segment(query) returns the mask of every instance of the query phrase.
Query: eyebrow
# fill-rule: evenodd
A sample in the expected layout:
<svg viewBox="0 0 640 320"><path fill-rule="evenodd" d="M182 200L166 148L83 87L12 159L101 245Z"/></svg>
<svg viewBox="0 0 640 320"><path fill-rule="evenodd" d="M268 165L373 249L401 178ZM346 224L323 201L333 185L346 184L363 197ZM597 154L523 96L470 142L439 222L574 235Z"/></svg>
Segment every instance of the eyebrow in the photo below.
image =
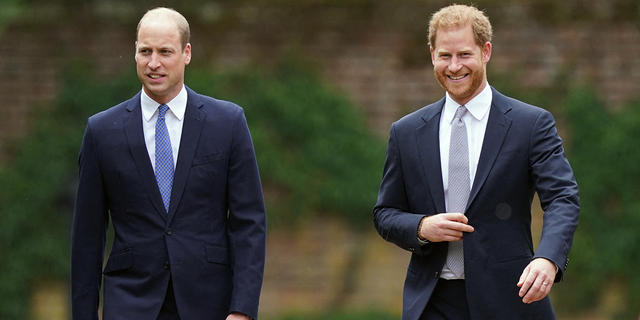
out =
<svg viewBox="0 0 640 320"><path fill-rule="evenodd" d="M142 44L138 44L137 48L139 49L137 50L146 49L156 49L162 51L162 50L177 51L176 47L169 45L164 45L157 47L156 47L152 45Z"/></svg>
<svg viewBox="0 0 640 320"><path fill-rule="evenodd" d="M446 50L442 49L439 49L435 51L438 54L447 53L451 54L456 53L472 53L474 52L473 48L464 48L459 50L453 51Z"/></svg>

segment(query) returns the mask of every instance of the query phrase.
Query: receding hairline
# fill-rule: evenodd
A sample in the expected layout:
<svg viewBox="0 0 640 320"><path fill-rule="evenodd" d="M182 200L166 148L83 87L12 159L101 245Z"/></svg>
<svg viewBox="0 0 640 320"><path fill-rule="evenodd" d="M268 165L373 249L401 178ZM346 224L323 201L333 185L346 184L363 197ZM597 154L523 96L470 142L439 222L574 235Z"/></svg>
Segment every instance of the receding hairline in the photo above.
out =
<svg viewBox="0 0 640 320"><path fill-rule="evenodd" d="M145 22L150 21L156 19L169 19L175 23L181 38L182 49L183 51L190 40L190 30L188 22L184 16L174 9L170 8L162 7L157 7L147 11L140 20L137 26L136 33L136 41L137 41L141 27Z"/></svg>

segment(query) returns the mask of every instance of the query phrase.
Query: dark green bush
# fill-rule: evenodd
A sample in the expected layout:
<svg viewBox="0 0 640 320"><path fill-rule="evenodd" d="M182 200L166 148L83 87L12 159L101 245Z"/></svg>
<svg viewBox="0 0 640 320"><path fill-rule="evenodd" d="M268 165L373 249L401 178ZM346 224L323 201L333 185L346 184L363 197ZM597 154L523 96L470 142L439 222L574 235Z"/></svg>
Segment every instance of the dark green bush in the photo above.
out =
<svg viewBox="0 0 640 320"><path fill-rule="evenodd" d="M22 140L16 143L14 160L7 166L0 168L0 225L4 228L0 235L0 268L4 274L0 279L0 319L26 319L28 297L34 281L45 279L67 279L69 270L69 247L71 219L75 194L77 158L84 126L89 115L112 105L123 95L124 83L116 83L103 86L92 81L87 71L80 67L70 68L65 77L64 89L55 103L47 106L37 106L31 117L31 133ZM131 87L135 91L140 85Z"/></svg>
<svg viewBox="0 0 640 320"><path fill-rule="evenodd" d="M282 64L274 73L255 72L221 75L201 73L190 73L187 81L193 89L199 92L238 103L244 108L253 138L261 174L267 195L269 222L271 226L295 221L316 214L332 214L347 219L354 227L371 228L371 209L375 203L383 165L385 149L384 140L374 136L366 129L363 118L345 98L328 87L313 72L300 70L299 64Z"/></svg>
<svg viewBox="0 0 640 320"><path fill-rule="evenodd" d="M346 99L323 84L317 75L303 70L301 65L284 65L273 72L242 72L222 75L194 71L186 82L196 91L236 102L244 107L253 136L263 181L265 186L270 226L287 223L319 213L330 213L364 228L371 227L370 213L375 201L384 153L384 141L374 137L365 129L362 117ZM31 133L16 145L14 161L0 170L0 223L4 231L0 233L0 268L6 276L0 277L0 320L27 319L27 303L32 284L39 279L68 279L70 227L76 186L77 157L87 117L131 97L141 87L133 71L111 83L97 83L87 69L75 67L66 74L63 90L54 105L40 107L32 114Z"/></svg>
<svg viewBox="0 0 640 320"><path fill-rule="evenodd" d="M365 128L362 117L344 97L321 81L319 76L302 64L282 64L273 71L254 71L216 74L188 69L187 85L199 92L235 102L244 107L253 137L265 190L270 227L278 227L315 215L331 214L364 229L371 228L371 208L375 202L384 156L384 141L371 135ZM580 186L581 202L581 218L570 257L571 261L564 283L554 286L555 308L566 315L597 307L607 289L618 289L623 299L618 316L622 319L637 317L640 301L640 275L635 271L640 263L640 160L640 150L636 141L640 134L640 103L633 103L618 111L607 110L590 88L554 91L554 97L544 102L544 94L538 94L535 103L542 106L551 105L563 131L568 155ZM90 72L82 68L71 68L66 75L63 89L57 101L50 106L39 106L31 117L31 134L15 144L13 161L0 169L0 223L3 227L0 237L0 268L5 276L0 278L0 319L26 319L28 299L33 283L42 279L67 279L69 270L69 244L71 216L75 192L76 160L87 116L133 96L140 86L133 71L110 83L96 83ZM370 315L323 316L317 319L351 319L374 317ZM509 94L518 98L517 88L511 88Z"/></svg>
<svg viewBox="0 0 640 320"><path fill-rule="evenodd" d="M557 287L560 293L556 297L565 309L576 310L597 306L607 290L616 289L623 298L620 306L607 306L619 310L618 319L636 319L640 308L640 274L636 271L640 261L640 164L640 150L638 142L640 135L640 103L632 103L619 111L608 110L589 87L570 91L566 99L565 105L571 139L568 154L580 188L581 216L572 251L570 266L565 282Z"/></svg>

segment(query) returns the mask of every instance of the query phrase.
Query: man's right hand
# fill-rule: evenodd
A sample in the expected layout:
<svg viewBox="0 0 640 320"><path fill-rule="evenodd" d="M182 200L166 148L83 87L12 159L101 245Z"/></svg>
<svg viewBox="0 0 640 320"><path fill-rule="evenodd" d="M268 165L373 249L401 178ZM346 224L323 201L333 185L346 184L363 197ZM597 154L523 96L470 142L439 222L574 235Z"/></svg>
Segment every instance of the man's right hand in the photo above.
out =
<svg viewBox="0 0 640 320"><path fill-rule="evenodd" d="M454 241L462 240L464 232L469 233L474 232L474 228L468 224L468 219L464 214L458 213L442 213L423 218L423 220L420 232L421 237L426 239L431 242Z"/></svg>

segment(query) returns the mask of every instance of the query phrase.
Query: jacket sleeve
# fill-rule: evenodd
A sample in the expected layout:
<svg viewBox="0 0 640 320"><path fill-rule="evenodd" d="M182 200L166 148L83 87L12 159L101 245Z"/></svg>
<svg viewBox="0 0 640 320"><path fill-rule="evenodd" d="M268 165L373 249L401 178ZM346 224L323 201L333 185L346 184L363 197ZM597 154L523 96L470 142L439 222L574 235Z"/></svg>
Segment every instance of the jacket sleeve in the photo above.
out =
<svg viewBox="0 0 640 320"><path fill-rule="evenodd" d="M72 307L72 320L98 320L98 307L100 299L100 290L108 220L107 202L101 174L97 150L91 126L91 119L86 128L78 161L79 168L78 187L73 218L71 246L71 285Z"/></svg>
<svg viewBox="0 0 640 320"><path fill-rule="evenodd" d="M574 233L577 227L580 209L578 187L572 170L563 150L561 139L558 135L553 117L549 112L544 111L537 119L531 141L530 169L532 178L544 212L541 239L534 258L542 257L551 260L559 267L555 281L560 281L568 264L568 256L572 243Z"/></svg>
<svg viewBox="0 0 640 320"><path fill-rule="evenodd" d="M233 262L233 288L230 312L240 312L256 319L264 271L266 244L266 212L256 158L252 141L243 110L239 109L236 115L234 127L232 147L229 164L228 187L229 219L229 236L231 243Z"/></svg>
<svg viewBox="0 0 640 320"><path fill-rule="evenodd" d="M373 211L373 218L375 227L378 232L385 240L395 244L404 249L415 253L421 255L427 254L431 249L432 244L420 245L417 236L417 230L420 220L425 216L419 214L411 213L405 183L400 148L397 140L396 127L395 122L391 128L389 136L388 146L384 165L382 181L379 190L378 199Z"/></svg>

